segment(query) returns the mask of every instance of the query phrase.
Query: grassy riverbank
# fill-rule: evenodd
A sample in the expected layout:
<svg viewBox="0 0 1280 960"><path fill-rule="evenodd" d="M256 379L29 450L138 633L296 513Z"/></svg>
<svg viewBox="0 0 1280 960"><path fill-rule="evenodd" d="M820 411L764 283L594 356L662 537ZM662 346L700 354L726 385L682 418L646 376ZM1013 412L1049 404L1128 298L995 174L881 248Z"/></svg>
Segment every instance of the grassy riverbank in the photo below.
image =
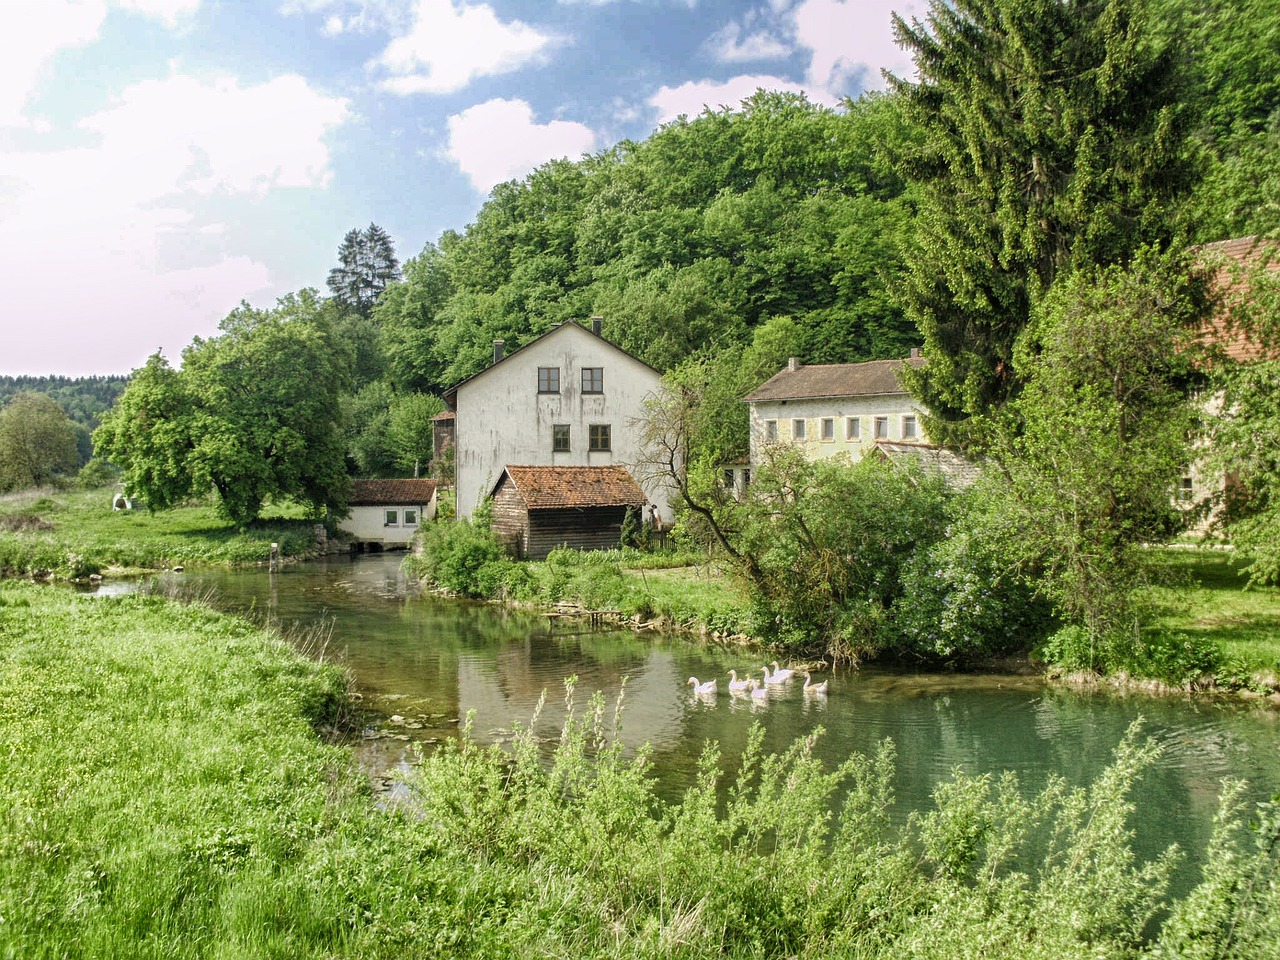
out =
<svg viewBox="0 0 1280 960"><path fill-rule="evenodd" d="M212 505L195 505L153 514L144 510L112 511L110 488L94 490L37 490L0 496L0 575L27 576L38 573L61 578L74 578L102 572L156 570L180 564L246 564L269 560L271 542L278 542L283 556L303 555L314 548L313 524L289 505L271 512L264 520L243 532L219 516Z"/></svg>
<svg viewBox="0 0 1280 960"><path fill-rule="evenodd" d="M461 741L428 758L412 781L413 811L380 810L341 747L326 745L318 734L342 719L344 682L339 670L303 659L284 643L234 618L152 596L97 598L10 580L0 586L0 956L31 958L382 957L923 957L1055 958L1208 955L1259 956L1280 938L1274 822L1259 849L1237 815L1229 816L1205 865L1207 883L1179 904L1164 901L1165 863L1135 863L1128 840L1126 788L1154 756L1138 739L1119 748L1116 765L1087 792L1054 787L1023 797L1012 778L960 777L939 787L936 806L902 831L890 827L892 751L823 771L803 741L783 757L749 751L726 795L716 754L707 752L699 785L674 806L657 800L645 761L607 747L610 711L598 700L578 710L551 759L533 737L518 737L510 753ZM1164 953L1140 935L1155 929Z"/></svg>

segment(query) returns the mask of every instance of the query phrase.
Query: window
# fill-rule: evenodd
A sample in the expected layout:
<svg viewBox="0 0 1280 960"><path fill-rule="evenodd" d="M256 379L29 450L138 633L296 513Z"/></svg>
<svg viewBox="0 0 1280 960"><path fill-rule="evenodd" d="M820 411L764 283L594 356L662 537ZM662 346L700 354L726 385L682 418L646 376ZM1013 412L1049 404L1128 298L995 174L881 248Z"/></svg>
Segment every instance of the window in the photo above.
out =
<svg viewBox="0 0 1280 960"><path fill-rule="evenodd" d="M913 415L904 415L902 419L902 439L916 439L919 434L917 417Z"/></svg>
<svg viewBox="0 0 1280 960"><path fill-rule="evenodd" d="M744 489L751 484L751 472L749 468L743 470L742 477L742 485Z"/></svg>
<svg viewBox="0 0 1280 960"><path fill-rule="evenodd" d="M405 526L417 526L417 511L412 509L406 509L404 512L403 521Z"/></svg>
<svg viewBox="0 0 1280 960"><path fill-rule="evenodd" d="M834 418L822 418L820 422L820 439L823 441L834 441Z"/></svg>
<svg viewBox="0 0 1280 960"><path fill-rule="evenodd" d="M794 440L804 440L806 436L806 421L803 419L792 419L792 434Z"/></svg>
<svg viewBox="0 0 1280 960"><path fill-rule="evenodd" d="M776 441L778 437L778 426L776 420L767 420L765 423L765 439L768 441Z"/></svg>
<svg viewBox="0 0 1280 960"><path fill-rule="evenodd" d="M852 441L860 439L861 429L861 419L858 417L846 417L845 431L846 439Z"/></svg>
<svg viewBox="0 0 1280 960"><path fill-rule="evenodd" d="M889 439L889 421L887 416L878 416L874 418L874 439Z"/></svg>
<svg viewBox="0 0 1280 960"><path fill-rule="evenodd" d="M589 428L589 450L594 452L607 451L611 450L611 426L607 424L591 424Z"/></svg>
<svg viewBox="0 0 1280 960"><path fill-rule="evenodd" d="M560 371L559 367L538 367L538 392L558 394L560 391Z"/></svg>
<svg viewBox="0 0 1280 960"><path fill-rule="evenodd" d="M384 526L398 526L398 510L386 510L385 513Z"/></svg>
<svg viewBox="0 0 1280 960"><path fill-rule="evenodd" d="M571 434L569 424L554 424L552 429L553 431L553 452L569 452L571 448L570 446Z"/></svg>
<svg viewBox="0 0 1280 960"><path fill-rule="evenodd" d="M593 367L584 367L582 370L582 391L584 394L593 393L597 394L603 392L603 368Z"/></svg>
<svg viewBox="0 0 1280 960"><path fill-rule="evenodd" d="M733 490L735 485L735 481L734 470L730 468L723 471L723 484L726 489Z"/></svg>
<svg viewBox="0 0 1280 960"><path fill-rule="evenodd" d="M1182 502L1190 502L1194 500L1194 482L1192 476L1182 476L1179 481L1177 499Z"/></svg>

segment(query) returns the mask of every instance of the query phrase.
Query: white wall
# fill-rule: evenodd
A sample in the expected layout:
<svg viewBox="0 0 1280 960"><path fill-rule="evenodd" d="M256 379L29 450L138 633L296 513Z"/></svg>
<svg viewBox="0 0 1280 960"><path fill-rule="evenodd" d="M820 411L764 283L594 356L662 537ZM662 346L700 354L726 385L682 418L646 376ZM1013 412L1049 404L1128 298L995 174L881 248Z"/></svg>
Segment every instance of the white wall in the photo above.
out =
<svg viewBox="0 0 1280 960"><path fill-rule="evenodd" d="M921 410L906 393L868 396L818 399L759 401L750 404L750 435L751 463L761 463L761 450L766 442L766 424L770 419L777 422L777 443L799 447L809 459L818 459L844 453L856 462L875 443L874 426L876 416L888 417L889 440L903 441L903 418L907 415L915 415L917 435L913 442L927 442ZM821 440L821 422L824 417L834 419L834 440ZM846 439L846 418L857 418L860 422L859 439ZM793 421L797 419L805 420L805 440L794 440Z"/></svg>
<svg viewBox="0 0 1280 960"><path fill-rule="evenodd" d="M350 508L350 515L339 524L339 528L363 542L380 542L386 546L407 546L421 524L429 521L434 514L434 503L423 507L411 506L355 506ZM418 511L418 523L411 525L404 524L404 512L406 508ZM397 524L387 526L385 518L388 511L396 511Z"/></svg>
<svg viewBox="0 0 1280 960"><path fill-rule="evenodd" d="M635 421L645 416L645 401L658 393L661 378L655 371L572 321L563 325L459 386L456 396L456 483L458 516L469 516L495 483L505 465L604 466L618 464L626 466L668 523L672 517L665 488L645 488L633 467L642 457ZM588 452L589 425L610 424L611 451ZM538 394L538 367L560 367L560 393ZM585 367L603 367L603 394L582 394L581 370ZM570 452L552 452L552 427L557 423L570 425Z"/></svg>

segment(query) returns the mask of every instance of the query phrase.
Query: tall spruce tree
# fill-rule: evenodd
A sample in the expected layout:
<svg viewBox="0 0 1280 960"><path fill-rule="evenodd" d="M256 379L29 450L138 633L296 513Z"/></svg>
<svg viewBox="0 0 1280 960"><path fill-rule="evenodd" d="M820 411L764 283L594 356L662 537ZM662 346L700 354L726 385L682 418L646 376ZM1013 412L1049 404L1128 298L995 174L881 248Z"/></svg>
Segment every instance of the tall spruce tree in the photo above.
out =
<svg viewBox="0 0 1280 960"><path fill-rule="evenodd" d="M365 318L369 317L379 297L388 284L400 278L399 263L395 255L394 244L389 234L375 223L371 223L365 230L353 229L345 234L338 253L339 265L329 271L327 285L334 298L345 307Z"/></svg>
<svg viewBox="0 0 1280 960"><path fill-rule="evenodd" d="M1014 344L1035 305L1061 271L1127 261L1144 242L1164 246L1173 238L1172 202L1190 186L1194 172L1185 141L1189 118L1180 106L1184 73L1172 41L1159 41L1151 30L1146 0L932 0L926 22L893 17L897 40L915 58L917 81L889 77L908 117L923 133L897 160L900 173L914 185L919 204L916 242L907 255L908 271L897 297L922 334L929 363L909 385L932 413L931 436L948 443L981 445L989 415L1018 393L1019 381L1012 362Z"/></svg>

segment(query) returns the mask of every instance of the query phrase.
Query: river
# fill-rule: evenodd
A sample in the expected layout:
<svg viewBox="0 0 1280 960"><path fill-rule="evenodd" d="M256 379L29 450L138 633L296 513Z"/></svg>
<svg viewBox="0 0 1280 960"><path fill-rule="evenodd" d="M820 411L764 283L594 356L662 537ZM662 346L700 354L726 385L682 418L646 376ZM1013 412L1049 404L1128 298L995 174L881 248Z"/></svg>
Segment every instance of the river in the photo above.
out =
<svg viewBox="0 0 1280 960"><path fill-rule="evenodd" d="M715 739L728 759L736 758L754 722L764 726L766 747L779 751L820 725L825 732L816 752L833 766L855 751L869 754L887 737L897 750L896 796L899 816L929 806L931 790L957 768L970 773L1016 771L1025 790L1039 789L1055 774L1073 785L1087 785L1097 776L1130 725L1139 720L1164 753L1134 791L1136 850L1146 858L1175 842L1194 856L1205 850L1223 778L1245 778L1256 801L1280 791L1280 711L1261 703L1078 691L1047 685L1036 677L918 673L866 668L829 674L830 693L821 700L801 694L802 681L787 684L762 703L728 695L728 669L759 675L763 658L651 633L591 631L537 614L420 595L399 571L400 553L290 565L275 574L252 570L165 574L159 579L214 593L216 605L324 636L323 655L346 665L374 720L356 754L372 775L389 780L413 762L415 741L429 745L454 735L469 713L477 740L502 741L517 723L528 723L544 690L547 696L538 732L553 736L564 720L564 678L576 675L578 705L599 689L611 708L626 678L621 738L630 748L648 742L664 794L675 797L691 779L706 741ZM719 695L695 698L687 680L719 678ZM1185 889L1193 874L1184 870L1176 886Z"/></svg>

